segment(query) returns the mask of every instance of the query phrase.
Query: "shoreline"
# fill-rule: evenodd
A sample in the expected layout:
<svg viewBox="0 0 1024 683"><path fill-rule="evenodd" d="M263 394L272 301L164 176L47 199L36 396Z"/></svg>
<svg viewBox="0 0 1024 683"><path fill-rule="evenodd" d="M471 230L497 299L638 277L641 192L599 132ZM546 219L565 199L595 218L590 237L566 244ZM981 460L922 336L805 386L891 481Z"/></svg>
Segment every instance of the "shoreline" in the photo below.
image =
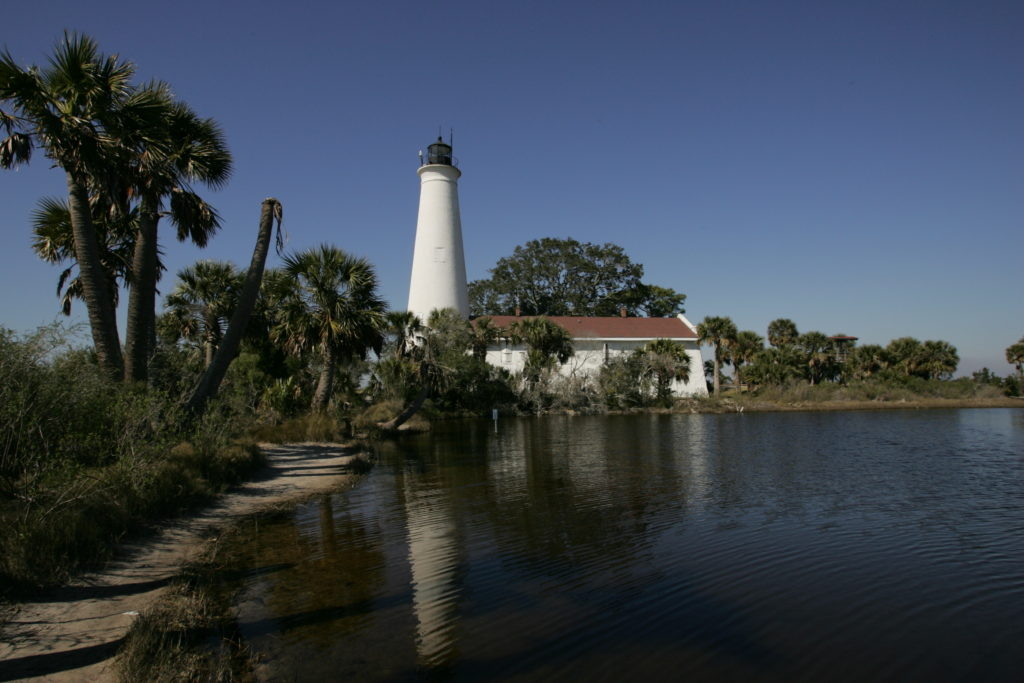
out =
<svg viewBox="0 0 1024 683"><path fill-rule="evenodd" d="M166 592L172 580L215 539L218 532L244 517L285 504L297 504L309 497L338 490L355 482L359 477L349 469L360 453L351 443L260 444L268 463L255 476L223 494L213 504L194 514L166 522L156 531L122 545L117 558L101 570L82 575L68 584L26 600L5 605L0 625L0 681L21 680L70 681L85 680L116 680L112 661L140 612L155 604Z"/></svg>
<svg viewBox="0 0 1024 683"><path fill-rule="evenodd" d="M727 405L689 406L680 406L665 410L672 413L710 413L749 412L808 412L853 410L934 409L1009 408L1024 408L1024 398L1005 397L1001 398L927 398L884 400L841 400L775 401L753 398L737 398L730 396L723 396L718 399L711 398L701 400Z"/></svg>

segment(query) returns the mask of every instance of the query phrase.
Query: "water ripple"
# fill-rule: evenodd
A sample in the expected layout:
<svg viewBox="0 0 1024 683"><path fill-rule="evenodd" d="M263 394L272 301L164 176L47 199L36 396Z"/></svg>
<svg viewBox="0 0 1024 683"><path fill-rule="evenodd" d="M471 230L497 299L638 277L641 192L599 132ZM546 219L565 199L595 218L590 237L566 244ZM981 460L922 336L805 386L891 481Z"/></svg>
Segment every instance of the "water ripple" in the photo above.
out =
<svg viewBox="0 0 1024 683"><path fill-rule="evenodd" d="M459 680L517 680L675 678L784 681L1016 679L1024 666L1024 457L1024 423L1015 411L910 411L886 413L581 417L504 421L497 436L489 423L457 423L380 448L381 463L362 486L325 503L299 508L293 521L268 526L242 555L256 567L246 576L238 613L269 669L305 678L342 673L360 679L409 679L432 675Z"/></svg>

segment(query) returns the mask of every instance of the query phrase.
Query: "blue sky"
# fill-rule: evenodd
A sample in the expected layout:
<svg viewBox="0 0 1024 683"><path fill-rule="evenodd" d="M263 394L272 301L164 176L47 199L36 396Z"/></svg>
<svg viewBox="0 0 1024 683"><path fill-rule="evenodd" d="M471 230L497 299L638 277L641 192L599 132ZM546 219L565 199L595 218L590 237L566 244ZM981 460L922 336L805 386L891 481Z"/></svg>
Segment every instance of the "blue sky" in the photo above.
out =
<svg viewBox="0 0 1024 683"><path fill-rule="evenodd" d="M280 198L291 250L331 242L376 264L385 297L398 309L406 304L418 196L417 150L454 128L469 278L477 279L517 245L545 235L619 244L646 269L646 281L686 292L689 319L721 314L763 335L770 320L788 316L804 331L844 332L881 345L898 336L948 340L960 350L962 374L986 366L1006 375L1004 349L1024 334L1024 4L1016 0L976 2L485 2L269 3L255 2L60 2L16 3L4 10L0 41L21 64L43 63L64 29L81 31L138 65L139 80L162 79L198 112L221 123L235 158L235 174L224 189L206 195L224 217L224 227L206 250L175 243L165 227L166 293L177 270L203 257L248 264L262 198ZM55 319L57 269L35 259L29 248L29 215L39 197L64 194L63 175L39 154L30 166L0 176L0 325L24 331Z"/></svg>

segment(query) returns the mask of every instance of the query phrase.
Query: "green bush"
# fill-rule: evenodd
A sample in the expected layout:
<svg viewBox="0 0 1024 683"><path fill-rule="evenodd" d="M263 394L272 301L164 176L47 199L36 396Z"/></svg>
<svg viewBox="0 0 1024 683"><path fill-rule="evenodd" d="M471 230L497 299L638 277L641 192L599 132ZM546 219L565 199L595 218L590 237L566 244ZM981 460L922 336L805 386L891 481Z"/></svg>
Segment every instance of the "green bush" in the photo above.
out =
<svg viewBox="0 0 1024 683"><path fill-rule="evenodd" d="M254 444L236 439L247 425L246 413L230 400L214 401L205 415L185 430L179 401L161 391L111 384L102 377L90 353L70 348L71 332L54 325L22 338L0 329L0 592L57 584L76 570L108 559L117 539L155 519L190 509L244 476L262 461Z"/></svg>

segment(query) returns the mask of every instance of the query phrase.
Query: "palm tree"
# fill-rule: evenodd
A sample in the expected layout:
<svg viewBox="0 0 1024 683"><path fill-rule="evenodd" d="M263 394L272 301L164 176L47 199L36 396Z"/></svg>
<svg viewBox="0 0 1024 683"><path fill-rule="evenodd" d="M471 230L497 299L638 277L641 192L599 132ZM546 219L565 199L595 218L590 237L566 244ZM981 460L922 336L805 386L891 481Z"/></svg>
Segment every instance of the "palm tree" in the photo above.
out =
<svg viewBox="0 0 1024 683"><path fill-rule="evenodd" d="M450 388L455 380L456 370L450 361L453 355L464 356L471 345L470 323L454 308L432 310L425 325L420 325L419 320L415 315L396 312L392 314L392 323L404 324L406 331L403 336L415 339L404 356L397 354L379 362L375 370L376 380L383 394L401 395L406 400L404 407L394 418L377 424L378 428L384 431L394 431L411 418L422 406L428 397L442 393Z"/></svg>
<svg viewBox="0 0 1024 683"><path fill-rule="evenodd" d="M777 348L790 345L796 342L799 335L796 324L792 320L783 318L774 320L768 324L767 335L768 341L771 346Z"/></svg>
<svg viewBox="0 0 1024 683"><path fill-rule="evenodd" d="M744 374L748 381L755 384L772 385L784 385L789 381L803 375L803 364L806 359L794 346L785 345L778 347L769 347L758 352Z"/></svg>
<svg viewBox="0 0 1024 683"><path fill-rule="evenodd" d="M1006 359L1008 363L1015 366L1020 379L1024 381L1024 336L1019 341L1013 344L1006 349Z"/></svg>
<svg viewBox="0 0 1024 683"><path fill-rule="evenodd" d="M754 331L744 330L737 333L735 338L725 350L726 359L734 368L734 383L738 391L742 383L741 366L753 362L758 353L762 351L764 342L763 338Z"/></svg>
<svg viewBox="0 0 1024 683"><path fill-rule="evenodd" d="M949 379L957 369L959 358L956 348L948 342L939 340L927 340L922 345L922 371L928 379Z"/></svg>
<svg viewBox="0 0 1024 683"><path fill-rule="evenodd" d="M82 299L82 282L75 272L77 263L75 257L74 241L68 204L65 200L47 197L40 200L31 218L33 235L31 248L42 260L55 265L67 265L59 276L57 290L61 310L64 315L70 315L73 299ZM111 305L116 308L118 301L119 281L126 282L130 276L130 265L132 249L132 234L125 221L115 219L104 205L94 195L92 211L102 267L108 285L107 290L112 299Z"/></svg>
<svg viewBox="0 0 1024 683"><path fill-rule="evenodd" d="M669 339L656 339L634 352L642 368L641 373L650 377L654 380L656 398L659 402L666 403L671 401L673 381L688 382L691 371L691 360L684 345Z"/></svg>
<svg viewBox="0 0 1024 683"><path fill-rule="evenodd" d="M220 345L212 361L199 380L186 405L187 412L194 416L199 414L211 399L217 395L221 383L238 350L258 297L275 221L278 226L276 247L279 254L284 246L280 227L283 217L283 208L276 198L267 198L262 203L258 234L252 257L238 301Z"/></svg>
<svg viewBox="0 0 1024 683"><path fill-rule="evenodd" d="M354 257L333 246L322 246L284 257L283 271L297 281L293 297L286 300L273 334L296 354L315 353L322 364L311 408L319 413L325 411L332 394L336 369L341 360L365 359L368 348L381 349L386 322L384 301L377 294L377 279L372 267L365 259Z"/></svg>
<svg viewBox="0 0 1024 683"><path fill-rule="evenodd" d="M386 315L386 334L389 339L389 344L398 358L407 358L412 356L418 342L425 330L423 323L415 314L409 311L389 311Z"/></svg>
<svg viewBox="0 0 1024 683"><path fill-rule="evenodd" d="M147 134L138 154L129 159L129 177L133 179L132 192L140 196L128 308L125 353L125 379L129 382L146 380L155 316L155 294L161 268L158 259L158 223L166 207L176 228L179 242L188 239L202 248L220 225L218 214L192 190L189 183L199 181L213 188L221 187L230 175L231 160L223 134L212 119L201 119L184 103L171 101L165 85L154 86L166 100L167 113Z"/></svg>
<svg viewBox="0 0 1024 683"><path fill-rule="evenodd" d="M177 284L166 300L169 318L176 325L179 338L200 342L204 352L204 369L212 363L215 353L222 340L225 326L236 305L244 276L232 263L212 261L200 261L195 264L179 271Z"/></svg>
<svg viewBox="0 0 1024 683"><path fill-rule="evenodd" d="M702 344L711 344L714 348L713 383L715 396L720 393L720 366L723 355L723 349L729 347L735 339L737 334L736 326L730 318L719 316L707 316L697 327L698 341Z"/></svg>
<svg viewBox="0 0 1024 683"><path fill-rule="evenodd" d="M65 172L75 259L78 263L82 297L85 301L98 362L110 379L120 380L123 364L114 306L106 273L101 260L99 242L90 209L89 194L110 192L111 160L127 153L119 134L126 128L126 122L143 120L154 105L152 92L134 90L130 83L135 67L115 56L103 56L94 41L86 36L65 33L62 42L58 43L46 69L19 67L7 51L0 58L0 99L7 108L1 118L8 136L0 145L0 167L9 168L29 161L34 146L41 146L48 158Z"/></svg>
<svg viewBox="0 0 1024 683"><path fill-rule="evenodd" d="M471 329L472 333L471 347L473 356L480 360L486 360L487 348L500 338L502 331L495 325L490 317L486 316L482 316L473 320Z"/></svg>
<svg viewBox="0 0 1024 683"><path fill-rule="evenodd" d="M894 368L900 375L908 377L915 376L921 376L924 372L924 356L923 347L920 341L912 337L901 337L890 341L885 350L887 354L891 359Z"/></svg>
<svg viewBox="0 0 1024 683"><path fill-rule="evenodd" d="M808 379L812 387L831 374L833 362L832 344L828 337L820 332L812 331L800 335L797 339L798 348L805 354L805 365Z"/></svg>
<svg viewBox="0 0 1024 683"><path fill-rule="evenodd" d="M510 336L515 343L525 343L527 347L527 355L525 365L525 371L529 381L536 381L543 371L564 363L575 354L571 336L568 331L543 316L520 319L512 323L509 328Z"/></svg>
<svg viewBox="0 0 1024 683"><path fill-rule="evenodd" d="M888 368L891 363L891 358L884 348L879 345L869 344L853 348L848 355L845 363L847 370L852 378L861 380L869 378Z"/></svg>

